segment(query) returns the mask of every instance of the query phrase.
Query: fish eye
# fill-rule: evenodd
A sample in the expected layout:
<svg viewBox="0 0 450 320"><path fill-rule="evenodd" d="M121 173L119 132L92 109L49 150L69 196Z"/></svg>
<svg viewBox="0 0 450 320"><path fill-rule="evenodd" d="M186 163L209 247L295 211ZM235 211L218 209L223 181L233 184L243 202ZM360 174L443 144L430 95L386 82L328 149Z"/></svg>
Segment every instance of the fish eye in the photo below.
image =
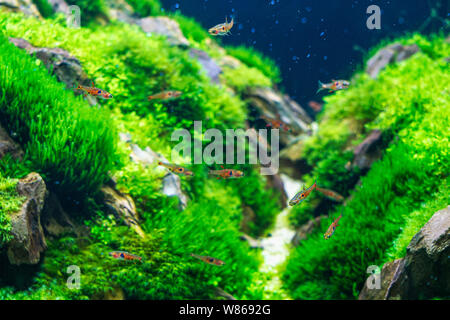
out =
<svg viewBox="0 0 450 320"><path fill-rule="evenodd" d="M210 261L208 262L213 262L215 260L212 258L207 259Z"/></svg>
<svg viewBox="0 0 450 320"><path fill-rule="evenodd" d="M101 94L102 91L100 90L99 89L97 93L100 94Z"/></svg>

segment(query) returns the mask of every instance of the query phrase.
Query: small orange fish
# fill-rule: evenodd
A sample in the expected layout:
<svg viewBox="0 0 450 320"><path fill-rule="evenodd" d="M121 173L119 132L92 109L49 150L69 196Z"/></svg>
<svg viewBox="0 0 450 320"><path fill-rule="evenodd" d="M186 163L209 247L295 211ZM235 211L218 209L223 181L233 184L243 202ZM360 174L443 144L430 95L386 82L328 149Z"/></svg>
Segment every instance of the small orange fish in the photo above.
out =
<svg viewBox="0 0 450 320"><path fill-rule="evenodd" d="M331 190L325 189L318 187L316 187L316 190L328 197L339 202L342 202L344 199L344 197L339 194L338 193Z"/></svg>
<svg viewBox="0 0 450 320"><path fill-rule="evenodd" d="M227 18L226 17L226 22L218 25L209 29L208 32L210 34L214 36L224 36L230 34L231 34L231 29L234 25L234 19L233 17L230 23L227 22Z"/></svg>
<svg viewBox="0 0 450 320"><path fill-rule="evenodd" d="M217 179L223 178L224 179L236 178L240 178L244 176L244 174L242 171L231 169L225 169L222 165L223 170L211 170L210 169L209 174L218 176Z"/></svg>
<svg viewBox="0 0 450 320"><path fill-rule="evenodd" d="M139 260L137 261L142 261L142 258L136 255L128 253L129 252L119 251L112 251L114 252L110 252L109 255L116 259L121 260L127 260L134 261Z"/></svg>
<svg viewBox="0 0 450 320"><path fill-rule="evenodd" d="M177 98L180 96L181 96L182 92L178 91L174 91L170 90L171 91L165 91L158 93L154 95L149 96L148 99L149 101L157 99L162 100L167 100Z"/></svg>
<svg viewBox="0 0 450 320"><path fill-rule="evenodd" d="M327 231L324 235L324 239L328 240L334 233L336 229L339 225L339 221L342 217L342 211L340 215L332 224L331 224Z"/></svg>
<svg viewBox="0 0 450 320"><path fill-rule="evenodd" d="M185 169L185 168L175 165L163 163L163 162L160 161L159 160L158 165L163 166L172 172L176 174L178 174L188 176L194 176L194 173L191 171Z"/></svg>
<svg viewBox="0 0 450 320"><path fill-rule="evenodd" d="M80 85L75 89L77 90L81 90L85 91L84 97L86 97L88 94L92 96L97 97L104 99L111 99L113 98L112 94L109 93L101 89L95 87L94 83L92 82L93 87L88 87Z"/></svg>
<svg viewBox="0 0 450 320"><path fill-rule="evenodd" d="M318 93L323 90L329 90L329 92L333 92L348 89L349 85L350 87L350 82L346 80L332 80L332 82L327 84L322 83L319 79L318 83L319 87L317 93Z"/></svg>
<svg viewBox="0 0 450 320"><path fill-rule="evenodd" d="M262 115L264 116L261 116L261 119L263 119L269 123L265 126L267 127L271 127L275 129L282 129L285 131L290 131L290 129L288 125L282 121L281 120L279 117L279 115L277 119L270 118L266 116Z"/></svg>
<svg viewBox="0 0 450 320"><path fill-rule="evenodd" d="M312 186L307 189L306 190L303 186L303 190L298 193L289 201L289 205L292 206L296 205L300 203L306 199L310 194L317 186L316 181Z"/></svg>
<svg viewBox="0 0 450 320"><path fill-rule="evenodd" d="M191 256L204 262L208 264L220 266L222 266L226 263L218 259L207 256L202 256L191 253Z"/></svg>

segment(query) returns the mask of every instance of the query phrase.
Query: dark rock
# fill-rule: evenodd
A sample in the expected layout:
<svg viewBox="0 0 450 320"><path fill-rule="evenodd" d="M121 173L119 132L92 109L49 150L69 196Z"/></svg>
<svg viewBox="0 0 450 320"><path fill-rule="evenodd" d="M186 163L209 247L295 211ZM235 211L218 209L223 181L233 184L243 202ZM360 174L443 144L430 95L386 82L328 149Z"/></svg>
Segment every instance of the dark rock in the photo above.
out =
<svg viewBox="0 0 450 320"><path fill-rule="evenodd" d="M145 33L161 35L167 37L168 42L172 45L179 46L188 47L190 44L183 34L179 26L178 22L167 17L161 17L148 17L141 19L137 20L137 25L140 26Z"/></svg>
<svg viewBox="0 0 450 320"><path fill-rule="evenodd" d="M399 289L392 287L392 279L398 279L400 275L404 270L404 259L398 259L394 261L386 263L383 267L380 276L381 285L379 290L375 288L371 289L367 282L369 282L371 278L368 278L364 287L359 296L358 300L385 300L388 295L388 291L393 293Z"/></svg>
<svg viewBox="0 0 450 320"><path fill-rule="evenodd" d="M448 207L435 213L431 219L425 225L413 238L407 249L405 268L409 278L409 288L408 299L425 298L431 298L437 296L449 295L450 289L450 205Z"/></svg>
<svg viewBox="0 0 450 320"><path fill-rule="evenodd" d="M36 6L33 2L32 0L1 0L0 3L0 10L2 9L7 11L18 12L22 12L26 15L33 16L37 18L41 18L42 17L39 11Z"/></svg>
<svg viewBox="0 0 450 320"><path fill-rule="evenodd" d="M267 186L271 189L277 190L279 193L279 204L281 207L283 209L287 207L287 202L288 198L285 189L283 181L280 176L280 175L276 174L274 175L268 175L267 178Z"/></svg>
<svg viewBox="0 0 450 320"><path fill-rule="evenodd" d="M319 228L322 220L328 218L325 216L319 216L309 221L304 225L300 227L296 230L295 234L291 241L291 242L294 246L298 246L300 242L306 240L310 234L315 230L313 229Z"/></svg>
<svg viewBox="0 0 450 320"><path fill-rule="evenodd" d="M79 84L87 86L92 86L92 80L88 78L83 69L79 60L73 56L66 50L59 48L45 48L35 47L27 41L21 38L9 38L10 41L19 48L26 50L31 55L35 55L38 59L42 61L48 70L57 77L58 81L65 83L67 88L72 90ZM91 105L95 105L97 102L96 98L89 95L87 97L88 101ZM81 95L84 93L80 90L73 90L75 95Z"/></svg>
<svg viewBox="0 0 450 320"><path fill-rule="evenodd" d="M76 223L65 211L60 202L58 198L54 193L50 193L45 203L41 219L41 223L46 236L59 237L65 234L69 234L74 235L78 237L89 236L89 228L81 224Z"/></svg>
<svg viewBox="0 0 450 320"><path fill-rule="evenodd" d="M404 46L399 43L395 43L384 48L380 50L368 61L366 71L374 80L378 75L388 64L401 62L409 58L419 51L419 47L415 44L407 46Z"/></svg>
<svg viewBox="0 0 450 320"><path fill-rule="evenodd" d="M139 224L139 218L137 213L135 204L132 198L128 195L124 194L117 190L113 187L109 185L104 185L100 191L103 198L103 202L107 208L107 211L115 216L119 220L123 221L126 225L133 229L137 234L143 238L145 238L145 234Z"/></svg>
<svg viewBox="0 0 450 320"><path fill-rule="evenodd" d="M303 133L309 131L312 120L301 106L287 96L285 96L273 89L269 88L260 88L255 87L247 89L242 98L247 99L250 106L266 117L274 119L278 117L291 128L292 132L284 132L280 134L280 139L282 143L286 145L295 139L295 133Z"/></svg>
<svg viewBox="0 0 450 320"><path fill-rule="evenodd" d="M450 205L448 207L435 213L432 217L419 232L415 235L407 248L407 252L405 258L388 263L384 266L381 275L382 283L382 287L377 293L375 288L371 290L367 288L367 282L358 299L427 299L448 296L450 291Z"/></svg>
<svg viewBox="0 0 450 320"><path fill-rule="evenodd" d="M45 200L47 195L47 191L45 183L41 176L36 173L30 173L28 176L18 181L17 188L18 195L25 197L26 199L20 211L11 215L11 234L13 238L8 244L7 254L10 263L15 265L28 264L37 264L40 259L40 254L47 248L43 230L40 221Z"/></svg>
<svg viewBox="0 0 450 320"><path fill-rule="evenodd" d="M69 6L66 1L62 0L47 0L48 2L52 7L54 12L56 13L60 13L67 14L69 11Z"/></svg>
<svg viewBox="0 0 450 320"><path fill-rule="evenodd" d="M20 146L20 145L13 141L2 126L0 126L0 159L4 157L7 154L11 154L12 158L18 160L22 159L23 155L23 151Z"/></svg>
<svg viewBox="0 0 450 320"><path fill-rule="evenodd" d="M213 82L219 85L220 81L219 75L222 73L222 70L214 60L205 52L201 50L195 49L194 50L193 48L189 50L189 54L191 58L195 58L201 65L206 74L211 80Z"/></svg>
<svg viewBox="0 0 450 320"><path fill-rule="evenodd" d="M252 208L248 206L243 206L242 210L242 214L243 216L240 225L240 229L242 232L249 233L250 231L250 224L254 222L256 218L256 216Z"/></svg>
<svg viewBox="0 0 450 320"><path fill-rule="evenodd" d="M250 236L246 234L242 234L240 237L241 240L246 241L249 245L251 249L262 249L264 248L261 244L259 240L255 239Z"/></svg>
<svg viewBox="0 0 450 320"><path fill-rule="evenodd" d="M382 140L382 132L379 130L373 130L365 139L364 141L357 146L354 150L354 158L350 167L347 164L347 169L358 167L362 170L366 170L370 169L373 163L378 160L382 158L382 151L379 147L380 143Z"/></svg>

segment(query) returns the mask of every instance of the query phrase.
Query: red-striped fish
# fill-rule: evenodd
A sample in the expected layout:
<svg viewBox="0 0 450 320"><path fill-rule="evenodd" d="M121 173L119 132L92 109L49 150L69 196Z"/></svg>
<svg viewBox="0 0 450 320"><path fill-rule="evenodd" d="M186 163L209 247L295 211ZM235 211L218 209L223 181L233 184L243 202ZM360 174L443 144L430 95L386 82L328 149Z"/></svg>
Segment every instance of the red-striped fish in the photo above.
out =
<svg viewBox="0 0 450 320"><path fill-rule="evenodd" d="M306 190L303 186L303 190L298 193L290 200L289 205L292 206L296 205L300 203L306 199L310 194L317 186L316 181L312 186L307 189Z"/></svg>
<svg viewBox="0 0 450 320"><path fill-rule="evenodd" d="M92 82L93 87L89 87L80 85L75 89L77 90L81 90L85 92L84 96L85 98L88 94L92 96L97 97L104 99L111 99L113 98L112 94L109 93L101 89L95 87L94 82Z"/></svg>
<svg viewBox="0 0 450 320"><path fill-rule="evenodd" d="M262 118L260 119L264 119L267 123L266 127L271 127L275 129L282 129L285 131L290 131L290 129L288 125L281 120L280 120L279 116L277 119L270 118L264 115L260 117Z"/></svg>
<svg viewBox="0 0 450 320"><path fill-rule="evenodd" d="M225 169L222 165L223 170L210 170L209 173L210 175L214 175L218 176L217 179L221 179L221 178L225 179L236 178L240 178L244 176L244 174L242 171L231 169Z"/></svg>
<svg viewBox="0 0 450 320"><path fill-rule="evenodd" d="M218 259L212 257L206 256L202 256L191 253L191 256L204 262L208 264L220 266L222 266L226 263Z"/></svg>
<svg viewBox="0 0 450 320"><path fill-rule="evenodd" d="M226 22L215 26L215 27L210 28L208 31L208 33L214 36L224 36L230 34L231 34L231 29L234 25L234 17L229 24L226 17Z"/></svg>
<svg viewBox="0 0 450 320"><path fill-rule="evenodd" d="M318 187L316 187L316 190L321 193L330 198L336 201L340 202L344 201L344 197L339 194L336 192L331 190L325 189Z"/></svg>
<svg viewBox="0 0 450 320"><path fill-rule="evenodd" d="M319 84L319 87L317 93L318 93L323 90L329 90L329 92L333 92L347 89L350 85L350 82L346 80L332 80L332 82L327 84L322 83L319 79L318 86Z"/></svg>
<svg viewBox="0 0 450 320"><path fill-rule="evenodd" d="M180 91L164 91L148 97L148 99L149 101L157 99L162 100L167 100L177 98L181 96L182 92Z"/></svg>
<svg viewBox="0 0 450 320"><path fill-rule="evenodd" d="M116 259L120 260L137 261L135 260L142 261L142 258L139 256L122 251L112 251L114 252L109 252L109 255Z"/></svg>
<svg viewBox="0 0 450 320"><path fill-rule="evenodd" d="M340 215L332 224L331 224L327 231L324 235L324 239L328 240L334 233L336 229L339 225L339 221L342 217L342 211Z"/></svg>
<svg viewBox="0 0 450 320"><path fill-rule="evenodd" d="M158 165L163 166L172 172L176 174L188 176L194 176L194 173L180 166L169 164L164 163L160 161L159 160Z"/></svg>

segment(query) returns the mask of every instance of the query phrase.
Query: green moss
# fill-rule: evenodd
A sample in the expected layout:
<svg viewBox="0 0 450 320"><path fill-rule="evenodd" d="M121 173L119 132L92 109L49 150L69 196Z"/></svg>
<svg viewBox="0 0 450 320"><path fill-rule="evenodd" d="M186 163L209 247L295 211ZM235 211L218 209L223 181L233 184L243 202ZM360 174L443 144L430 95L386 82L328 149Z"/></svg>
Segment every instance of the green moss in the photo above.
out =
<svg viewBox="0 0 450 320"><path fill-rule="evenodd" d="M54 12L52 7L47 0L33 0L33 2L36 6L41 14L44 18L49 18L53 16Z"/></svg>
<svg viewBox="0 0 450 320"><path fill-rule="evenodd" d="M49 138L43 150L52 150L54 136L70 136L73 144L84 150L84 146L97 140L103 144L91 146L90 157L99 156L100 160L87 157L83 152L75 152L78 167L73 166L70 158L61 163L57 151L48 163L50 169L66 173L64 188L60 186L56 190L72 190L72 183L77 183L78 189L91 186L84 179L90 177L92 164L102 160L111 162L96 173L108 172L116 178L118 189L131 195L136 204L142 226L149 239L143 241L126 227L115 222L103 213L101 205L83 208L83 217L87 216L91 234L89 239L75 239L68 237L48 241L49 247L40 272L34 276L35 284L25 291L19 291L15 288L2 288L0 297L10 298L87 299L100 297L113 288L120 287L129 299L213 299L212 290L218 286L240 298L252 298L261 293L261 287L249 285L258 275L257 270L262 258L239 239L243 205L250 206L257 216L251 228L252 235L260 235L271 225L278 209L277 200L278 195L266 189L266 181L253 166L244 166L246 177L238 181L213 180L208 175L209 166L205 165L192 166L196 176L189 178L181 177L181 188L190 198L188 208L180 212L177 199L165 197L161 192L163 174L156 170L156 164L143 165L133 163L129 156L130 150L126 143L109 139L119 132L131 134L132 142L144 149L148 147L170 159L171 149L176 143L170 141L171 132L178 128L192 129L193 120L202 120L204 129L213 127L221 130L244 127L247 112L245 104L226 83L220 86L214 84L204 75L198 62L188 56L188 52L169 45L164 37L148 36L137 27L116 23L100 27L91 24L90 28L68 29L60 16L46 22L28 18L22 15L0 13L0 26L8 36L21 37L40 47L59 47L67 50L81 61L83 68L99 87L113 93L114 99L102 104L100 109L88 107L85 102L64 90L63 86L55 86L45 70L35 68L43 75L36 79L33 74L25 81L32 88L38 80L49 91L51 108L38 110L46 117L57 111L62 125L49 126L39 125ZM213 57L220 58L222 54L215 44L206 40L204 32L194 21L177 17L193 45L208 52ZM29 160L20 165L9 158L0 164L12 176L34 169L43 172L25 139L21 138ZM257 69L243 65L239 72L248 73L237 85L241 88L252 85L272 86L271 80ZM66 290L67 275L63 272L68 264L78 264L82 269L83 285L80 291ZM141 255L146 263L126 265L112 259L106 254L113 250L124 250ZM179 90L184 92L179 99L163 102L147 102L147 96L165 89ZM190 257L191 252L213 256L227 262L227 268L218 268L200 263ZM65 123L67 113L75 123L80 115L93 122L82 122L84 126L74 127ZM81 165L89 172L75 180L71 173L79 173ZM53 95L59 94L60 105L54 106ZM50 175L46 175L46 181L62 182ZM23 128L29 122L21 122L16 128ZM84 195L85 202L92 204L92 200ZM23 59L35 60L22 53ZM80 140L80 134L91 133ZM112 143L113 151L105 153Z"/></svg>
<svg viewBox="0 0 450 320"><path fill-rule="evenodd" d="M26 148L26 156L30 161L32 169L37 171L43 175L51 188L57 185L61 194L74 196L86 192L96 191L99 186L106 179L108 170L112 168L115 150L115 135L108 125L108 115L103 111L89 107L87 103L76 97L48 74L47 70L25 52L12 45L6 38L2 37L0 41L0 91L2 98L0 102L1 123L10 132L16 132L18 141Z"/></svg>
<svg viewBox="0 0 450 320"><path fill-rule="evenodd" d="M127 3L131 5L137 14L142 17L152 16L156 15L161 12L161 5L159 1L157 0L126 0Z"/></svg>
<svg viewBox="0 0 450 320"><path fill-rule="evenodd" d="M381 265L388 257L400 256L411 237L429 217L431 212L448 200L441 198L449 192L442 186L449 173L448 129L450 122L450 100L445 88L436 86L436 83L449 83L448 65L440 58L442 49L449 53L449 46L443 44L444 39L434 40L434 47L440 49L438 54L419 53L403 63L387 67L375 81L362 74L354 78L350 89L326 98L325 110L319 124L319 130L305 145L304 153L309 163L316 166L308 179L317 179L320 184L346 195L350 194L354 197L343 208L343 220L332 239L325 241L322 236L328 226L342 209L332 210L328 223L322 225L319 232L310 237L297 247L290 258L283 279L295 299L345 299L357 296L367 276L366 270L369 265ZM375 163L366 176L362 178L360 187L351 192L352 183L348 183L349 172L345 174L344 163L349 160L346 154L348 148L359 143L370 130L376 128L381 129L394 139L381 160ZM440 193L433 194L441 185Z"/></svg>
<svg viewBox="0 0 450 320"><path fill-rule="evenodd" d="M445 180L436 193L432 195L432 198L426 202L422 203L421 207L410 213L406 220L405 225L401 228L401 232L394 241L392 247L388 250L387 255L388 260L391 261L396 259L403 258L406 254L406 247L410 244L411 240L437 211L445 208L449 204L450 196L449 198L450 193L448 187L448 181Z"/></svg>
<svg viewBox="0 0 450 320"><path fill-rule="evenodd" d="M221 75L221 79L224 80L227 85L234 89L237 93L241 94L249 87L272 87L272 82L262 72L255 68L250 68L244 65L237 68L233 68L225 67Z"/></svg>
<svg viewBox="0 0 450 320"><path fill-rule="evenodd" d="M170 17L178 22L181 30L184 35L189 41L193 41L198 43L202 43L202 42L210 37L208 33L205 28L200 25L195 19L182 15L177 12L177 13L170 15Z"/></svg>
<svg viewBox="0 0 450 320"><path fill-rule="evenodd" d="M238 59L244 63L251 68L255 68L259 70L268 78L274 83L278 83L281 82L281 72L279 68L275 62L271 59L262 55L262 54L252 48L247 47L243 46L237 47L227 47L226 49L228 54Z"/></svg>
<svg viewBox="0 0 450 320"><path fill-rule="evenodd" d="M10 240L11 240L10 229L11 231L10 218L10 214L18 211L23 203L24 199L17 194L16 190L17 180L4 177L0 171L0 248Z"/></svg>
<svg viewBox="0 0 450 320"><path fill-rule="evenodd" d="M67 0L67 5L75 5L80 8L81 18L81 26L85 26L92 22L94 22L97 18L102 17L108 17L107 9L107 5L105 0Z"/></svg>

